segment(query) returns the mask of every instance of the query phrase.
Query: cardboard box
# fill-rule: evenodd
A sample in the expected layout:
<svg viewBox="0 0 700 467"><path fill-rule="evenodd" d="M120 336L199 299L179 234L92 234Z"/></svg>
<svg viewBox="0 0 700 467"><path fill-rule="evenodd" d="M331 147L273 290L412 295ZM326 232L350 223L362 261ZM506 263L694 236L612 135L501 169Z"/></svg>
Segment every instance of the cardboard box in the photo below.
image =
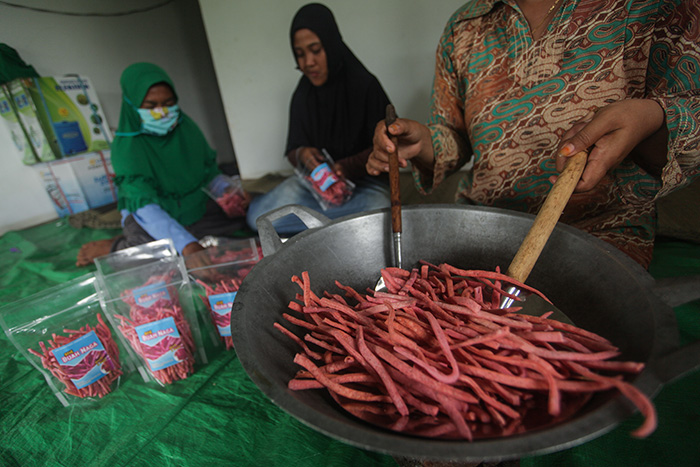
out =
<svg viewBox="0 0 700 467"><path fill-rule="evenodd" d="M33 102L29 96L23 81L18 79L7 84L7 88L14 104L21 123L26 132L28 140L31 144L36 155L34 164L37 160L43 162L51 161L57 158L45 133L38 118L37 110Z"/></svg>
<svg viewBox="0 0 700 467"><path fill-rule="evenodd" d="M109 151L80 155L36 165L35 168L42 182L47 193L51 199L60 218L116 202L117 198L116 188L113 183L114 176Z"/></svg>
<svg viewBox="0 0 700 467"><path fill-rule="evenodd" d="M38 162L36 154L19 117L18 112L6 87L3 84L0 88L0 119L8 129L12 140L15 146L21 155L23 164L30 165Z"/></svg>
<svg viewBox="0 0 700 467"><path fill-rule="evenodd" d="M35 169L39 175L59 217L63 217L85 211L89 209L87 201L75 175L71 167L71 161L67 159L35 165Z"/></svg>
<svg viewBox="0 0 700 467"><path fill-rule="evenodd" d="M114 175L111 163L110 151L104 151L102 152L92 153L75 156L70 158L72 169L84 194L90 209L92 209L116 202L117 198L116 188L113 182Z"/></svg>
<svg viewBox="0 0 700 467"><path fill-rule="evenodd" d="M21 81L36 110L37 117L57 157L64 157L83 153L109 150L113 138L108 126L97 95L89 78L76 76L25 78Z"/></svg>

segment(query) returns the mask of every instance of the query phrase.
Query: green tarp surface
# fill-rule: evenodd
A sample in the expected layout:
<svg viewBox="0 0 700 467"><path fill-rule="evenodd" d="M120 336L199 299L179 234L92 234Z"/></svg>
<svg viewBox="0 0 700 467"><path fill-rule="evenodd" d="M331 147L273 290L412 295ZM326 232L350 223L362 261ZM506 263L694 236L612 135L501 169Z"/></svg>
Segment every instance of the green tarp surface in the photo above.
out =
<svg viewBox="0 0 700 467"><path fill-rule="evenodd" d="M86 406L64 408L50 390L42 376L13 346L3 333L0 337L0 466L207 466L230 465L255 466L393 466L398 464L391 456L365 451L327 437L296 420L274 405L249 379L233 351L221 352L189 378L165 389L148 385L135 373L123 379L119 388L104 398ZM654 400L659 414L659 428L646 440L631 439L628 433L641 422L641 415L635 415L608 434L577 447L553 454L521 459L521 466L700 466L700 372L694 372L664 387ZM0 306L93 271L95 267L79 268L74 266L77 251L83 242L112 237L117 231L73 228L65 219L24 230L7 233L0 238ZM700 245L669 240L659 240L650 272L656 277L700 274ZM684 344L700 340L700 301L675 308Z"/></svg>

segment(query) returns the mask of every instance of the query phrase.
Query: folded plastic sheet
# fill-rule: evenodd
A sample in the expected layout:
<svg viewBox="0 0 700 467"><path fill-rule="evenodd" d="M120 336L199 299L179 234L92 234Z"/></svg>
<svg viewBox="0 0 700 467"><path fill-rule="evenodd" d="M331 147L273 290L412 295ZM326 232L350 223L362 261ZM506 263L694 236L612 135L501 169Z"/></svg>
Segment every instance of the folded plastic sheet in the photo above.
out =
<svg viewBox="0 0 700 467"><path fill-rule="evenodd" d="M304 425L278 408L251 382L236 357L235 351L223 352L188 379L169 386L167 391L147 385L132 377L94 409L64 408L57 401L42 378L14 348L5 335L0 335L0 466L60 465L163 466L256 465L275 466L394 466L398 463L392 457L362 450L332 439ZM659 413L659 428L646 440L632 439L628 433L641 422L638 414L606 435L569 450L520 460L521 466L615 466L700 465L700 372L696 372L664 387L654 400ZM82 242L112 237L114 231L76 230L61 220L34 228L6 234L0 238L0 305L86 273L91 268L75 268L75 257ZM700 245L681 242L659 241L650 273L656 277L700 274ZM676 308L683 343L700 340L700 301Z"/></svg>

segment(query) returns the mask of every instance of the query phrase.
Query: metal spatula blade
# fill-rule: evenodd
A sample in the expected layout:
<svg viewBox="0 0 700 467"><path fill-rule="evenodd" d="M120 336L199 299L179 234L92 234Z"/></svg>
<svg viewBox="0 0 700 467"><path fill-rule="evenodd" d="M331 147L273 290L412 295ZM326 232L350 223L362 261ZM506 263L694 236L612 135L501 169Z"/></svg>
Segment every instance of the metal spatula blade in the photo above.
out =
<svg viewBox="0 0 700 467"><path fill-rule="evenodd" d="M574 324L572 320L563 312L551 303L548 302L538 295L525 292L516 287L512 286L505 291L509 294L517 296L518 299L514 299L505 295L501 301L500 308L519 307L523 308L517 312L523 314L539 317L546 313L550 313L549 318L569 324Z"/></svg>

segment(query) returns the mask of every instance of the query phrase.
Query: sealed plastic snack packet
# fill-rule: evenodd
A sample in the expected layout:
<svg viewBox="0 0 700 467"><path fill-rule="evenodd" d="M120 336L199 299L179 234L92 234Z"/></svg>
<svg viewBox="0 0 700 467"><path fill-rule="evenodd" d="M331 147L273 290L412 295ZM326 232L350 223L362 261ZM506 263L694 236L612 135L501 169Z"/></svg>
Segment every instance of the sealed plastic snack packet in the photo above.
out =
<svg viewBox="0 0 700 467"><path fill-rule="evenodd" d="M167 239L119 251L95 260L101 302L109 321L118 329L120 338L131 355L141 361L145 370L142 374L145 381L155 381L164 386L189 377L195 370L196 366L208 362L202 343L193 300L192 289L183 260L176 252L171 240Z"/></svg>
<svg viewBox="0 0 700 467"><path fill-rule="evenodd" d="M250 197L243 188L241 180L239 176L228 176L223 174L219 174L209 183L207 187L202 189L208 196L215 200L228 217L239 217L244 216L250 201Z"/></svg>
<svg viewBox="0 0 700 467"><path fill-rule="evenodd" d="M208 237L202 240L207 244L207 249L195 254L203 256L204 261L198 263L208 265L188 270L203 306L199 308L203 311L203 326L211 330L210 335L214 343L223 342L227 350L234 348L230 327L232 307L238 290L243 280L251 269L262 257L261 248L255 238L243 239L228 239L220 238L216 239Z"/></svg>
<svg viewBox="0 0 700 467"><path fill-rule="evenodd" d="M0 323L9 339L32 365L41 372L54 394L65 407L96 400L106 396L118 388L123 375L135 369L136 364L121 352L117 339L109 325L103 318L101 307L97 292L95 275L91 273L10 304L0 309Z"/></svg>
<svg viewBox="0 0 700 467"><path fill-rule="evenodd" d="M322 149L324 160L319 162L315 167L311 168L307 167L307 165L300 161L295 169L296 174L308 188L316 200L324 210L342 205L352 197L355 187L353 182L335 173L332 168L334 164L333 159L325 149Z"/></svg>

